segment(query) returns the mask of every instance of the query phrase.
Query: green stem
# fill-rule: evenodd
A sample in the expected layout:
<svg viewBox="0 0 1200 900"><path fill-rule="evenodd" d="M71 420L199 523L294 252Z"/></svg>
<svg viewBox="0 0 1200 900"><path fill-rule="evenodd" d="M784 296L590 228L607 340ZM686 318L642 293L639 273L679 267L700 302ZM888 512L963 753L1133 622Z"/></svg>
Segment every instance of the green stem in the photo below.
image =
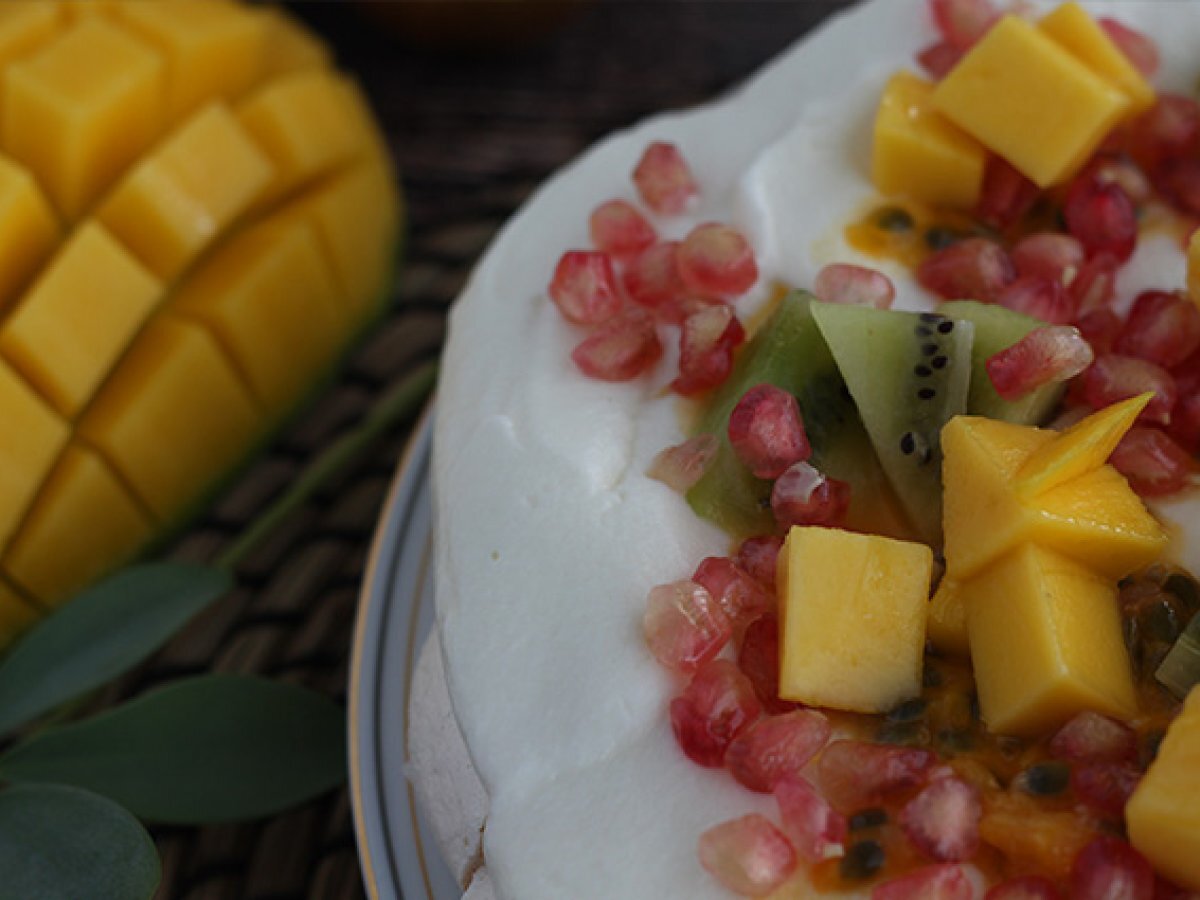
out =
<svg viewBox="0 0 1200 900"><path fill-rule="evenodd" d="M436 381L437 363L430 362L417 369L396 385L375 404L359 426L339 439L313 460L285 493L273 502L214 562L218 568L231 571L242 561L292 513L307 502L322 486L339 473L361 453L396 424L415 415L431 392Z"/></svg>

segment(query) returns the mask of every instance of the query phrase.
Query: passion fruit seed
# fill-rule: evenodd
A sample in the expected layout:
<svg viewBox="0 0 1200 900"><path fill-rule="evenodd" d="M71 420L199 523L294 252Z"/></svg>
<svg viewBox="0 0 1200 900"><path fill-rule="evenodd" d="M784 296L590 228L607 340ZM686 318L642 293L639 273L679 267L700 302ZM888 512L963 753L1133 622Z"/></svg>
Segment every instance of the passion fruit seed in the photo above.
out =
<svg viewBox="0 0 1200 900"><path fill-rule="evenodd" d="M1071 782L1071 768L1065 762L1043 762L1030 767L1020 774L1015 781L1016 787L1029 794L1039 796L1054 796L1063 793Z"/></svg>
<svg viewBox="0 0 1200 900"><path fill-rule="evenodd" d="M881 870L886 862L886 853L882 845L874 839L869 839L850 844L840 862L839 871L843 879L850 881L861 881L871 878Z"/></svg>

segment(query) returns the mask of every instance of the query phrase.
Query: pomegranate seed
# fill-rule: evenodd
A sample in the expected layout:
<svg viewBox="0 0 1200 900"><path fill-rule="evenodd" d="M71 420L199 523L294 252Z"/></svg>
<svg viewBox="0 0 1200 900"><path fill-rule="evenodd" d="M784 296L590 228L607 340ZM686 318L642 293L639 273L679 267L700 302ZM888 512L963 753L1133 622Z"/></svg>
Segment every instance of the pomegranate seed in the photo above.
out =
<svg viewBox="0 0 1200 900"><path fill-rule="evenodd" d="M798 774L829 740L832 728L825 716L815 710L799 709L776 716L761 719L740 733L729 746L725 761L735 779L751 790L764 793L772 792L780 780L786 776Z"/></svg>
<svg viewBox="0 0 1200 900"><path fill-rule="evenodd" d="M1123 816L1126 804L1142 777L1140 769L1130 763L1091 763L1073 768L1071 775L1071 786L1078 800L1096 812L1118 819Z"/></svg>
<svg viewBox="0 0 1200 900"><path fill-rule="evenodd" d="M1001 397L1010 401L1019 399L1037 388L1049 383L1066 381L1085 370L1092 361L1093 354L1090 346L1074 327L1059 325L1048 325L1033 330L1018 342L988 358L985 366L994 387Z"/></svg>
<svg viewBox="0 0 1200 900"><path fill-rule="evenodd" d="M827 477L806 462L798 462L791 466L776 480L771 493L771 507L777 524L784 530L796 525L836 525L842 521L849 507L851 496L851 486L847 482Z"/></svg>
<svg viewBox="0 0 1200 900"><path fill-rule="evenodd" d="M646 610L643 617L643 634L650 651L661 664L672 670L686 673L693 672L720 652L731 636L731 623L717 602L705 587L688 579L654 587L648 595Z"/></svg>
<svg viewBox="0 0 1200 900"><path fill-rule="evenodd" d="M1020 240L1011 251L1012 260L1020 276L1044 278L1066 287L1075 279L1085 260L1084 248L1077 239L1069 235L1051 232L1040 232L1028 236Z"/></svg>
<svg viewBox="0 0 1200 900"><path fill-rule="evenodd" d="M653 227L634 205L624 200L614 199L601 204L592 213L589 219L589 229L594 246L618 260L625 260L638 255L656 242L657 236Z"/></svg>
<svg viewBox="0 0 1200 900"><path fill-rule="evenodd" d="M784 713L796 708L796 704L779 698L779 629L777 616L768 614L760 617L750 624L743 635L737 658L737 665L753 686L756 695L766 712L770 714Z"/></svg>
<svg viewBox="0 0 1200 900"><path fill-rule="evenodd" d="M1051 324L1065 324L1073 320L1075 311L1070 296L1060 282L1034 276L1023 276L1002 289L995 301L1000 305Z"/></svg>
<svg viewBox="0 0 1200 900"><path fill-rule="evenodd" d="M701 562L692 577L695 582L703 586L716 601L731 622L747 624L765 613L773 610L776 605L775 598L730 559L725 557L708 557Z"/></svg>
<svg viewBox="0 0 1200 900"><path fill-rule="evenodd" d="M734 228L720 223L711 222L699 225L688 234L680 246L677 259L679 273L685 285L700 295L709 297L730 298L743 294L753 286L758 277L758 270L753 251L743 235Z"/></svg>
<svg viewBox="0 0 1200 900"><path fill-rule="evenodd" d="M836 740L826 746L818 761L818 776L825 796L840 810L850 812L872 805L892 794L916 788L924 784L937 761L936 755L929 750L876 744L850 740Z"/></svg>
<svg viewBox="0 0 1200 900"><path fill-rule="evenodd" d="M1155 172L1164 160L1192 155L1200 146L1200 104L1189 97L1165 93L1160 93L1154 106L1133 123L1131 130L1134 139L1133 152L1140 164L1149 171Z"/></svg>
<svg viewBox="0 0 1200 900"><path fill-rule="evenodd" d="M1050 752L1055 757L1073 762L1117 762L1134 760L1137 754L1137 736L1131 728L1113 719L1092 711L1084 711L1077 714L1057 731L1049 743Z"/></svg>
<svg viewBox="0 0 1200 900"><path fill-rule="evenodd" d="M847 819L831 807L811 783L798 774L781 778L774 787L774 794L779 806L784 831L801 858L813 863L842 856L848 831Z"/></svg>
<svg viewBox="0 0 1200 900"><path fill-rule="evenodd" d="M647 476L664 483L680 493L685 493L701 479L715 458L719 448L719 442L716 436L711 434L701 434L689 439L681 444L666 448L657 454L647 471Z"/></svg>
<svg viewBox="0 0 1200 900"><path fill-rule="evenodd" d="M705 663L697 672L682 695L673 699L670 705L670 718L673 730L683 752L693 761L702 766L721 767L730 742L759 716L761 708L751 684L735 665L727 660L718 658Z"/></svg>
<svg viewBox="0 0 1200 900"><path fill-rule="evenodd" d="M891 279L875 269L849 264L832 264L824 267L818 273L813 284L813 293L822 301L839 304L865 306L880 309L890 309L896 293Z"/></svg>
<svg viewBox="0 0 1200 900"><path fill-rule="evenodd" d="M1147 497L1171 495L1190 485L1195 464L1188 452L1167 434L1155 428L1136 426L1124 435L1111 457L1111 464L1129 481L1130 485L1140 496Z"/></svg>
<svg viewBox="0 0 1200 900"><path fill-rule="evenodd" d="M678 242L669 241L654 244L632 260L622 274L622 285L630 299L639 305L654 311L660 320L672 324L681 324L684 318L683 305L688 292L678 273L676 261L679 246Z"/></svg>
<svg viewBox="0 0 1200 900"><path fill-rule="evenodd" d="M757 478L777 479L792 465L810 458L811 450L804 428L798 403L793 395L771 384L760 384L747 390L739 400L730 415L727 430L730 443L735 453Z"/></svg>
<svg viewBox="0 0 1200 900"><path fill-rule="evenodd" d="M1115 258L1108 254L1100 254L1086 261L1067 288L1076 309L1085 312L1104 307L1110 303L1114 294L1118 264Z"/></svg>
<svg viewBox="0 0 1200 900"><path fill-rule="evenodd" d="M977 217L994 227L1004 229L1018 222L1029 212L1041 193L1041 188L1001 157L992 155L987 162L980 197L975 210Z"/></svg>
<svg viewBox="0 0 1200 900"><path fill-rule="evenodd" d="M990 888L983 900L1062 900L1062 895L1049 879L1039 876L1025 876L1018 878L1007 880Z"/></svg>
<svg viewBox="0 0 1200 900"><path fill-rule="evenodd" d="M776 889L794 872L798 862L795 852L783 833L761 814L751 814L741 818L722 823L707 830L699 837L698 852L702 866L730 891L743 896L762 896Z"/></svg>
<svg viewBox="0 0 1200 900"><path fill-rule="evenodd" d="M1153 900L1154 888L1154 875L1150 864L1130 845L1116 838L1102 836L1091 841L1077 856L1072 867L1070 881L1070 897L1074 900Z"/></svg>
<svg viewBox="0 0 1200 900"><path fill-rule="evenodd" d="M732 370L734 350L745 341L745 331L729 306L722 303L705 307L687 316L683 323L680 336L680 373L671 386L679 394L690 396L712 388L724 382Z"/></svg>
<svg viewBox="0 0 1200 900"><path fill-rule="evenodd" d="M956 48L963 50L968 49L985 34L988 30L1000 17L1000 13L990 0L930 0L931 11L938 30L946 41Z"/></svg>
<svg viewBox="0 0 1200 900"><path fill-rule="evenodd" d="M1200 454L1200 353L1197 353L1174 369L1179 395L1168 431L1172 438L1190 454Z"/></svg>
<svg viewBox="0 0 1200 900"><path fill-rule="evenodd" d="M1084 381L1084 396L1087 403L1095 409L1100 409L1119 401L1147 392L1154 392L1155 396L1139 416L1141 421L1165 425L1169 423L1178 392L1174 379L1163 367L1142 359L1110 353L1099 357L1087 372Z"/></svg>
<svg viewBox="0 0 1200 900"><path fill-rule="evenodd" d="M1001 289L1016 278L1015 268L1007 253L998 243L982 238L969 238L930 255L919 265L917 273L920 284L943 299L973 299L984 302L994 302Z"/></svg>
<svg viewBox="0 0 1200 900"><path fill-rule="evenodd" d="M965 861L972 858L978 850L979 842L978 826L982 813L978 789L955 777L937 779L905 805L900 814L900 824L916 848L929 859L941 862Z"/></svg>
<svg viewBox="0 0 1200 900"><path fill-rule="evenodd" d="M572 352L572 358L585 375L601 380L615 382L631 380L648 371L661 357L662 349L653 320L641 310L628 310L603 323Z"/></svg>
<svg viewBox="0 0 1200 900"><path fill-rule="evenodd" d="M674 144L663 142L653 142L646 148L633 173L633 179L642 200L653 211L661 215L675 215L684 212L699 193L698 187L689 167L682 154Z"/></svg>
<svg viewBox="0 0 1200 900"><path fill-rule="evenodd" d="M1105 306L1093 309L1078 316L1075 323L1081 334L1091 347L1095 356L1111 352L1123 325L1119 317L1111 308Z"/></svg>
<svg viewBox="0 0 1200 900"><path fill-rule="evenodd" d="M1138 165L1123 153L1106 153L1097 156L1087 167L1092 176L1103 183L1113 183L1119 186L1136 205L1152 198L1153 188L1150 180Z"/></svg>
<svg viewBox="0 0 1200 900"><path fill-rule="evenodd" d="M749 537L740 546L737 553L736 561L749 575L765 587L773 591L776 583L776 573L779 553L782 548L783 539L772 535Z"/></svg>
<svg viewBox="0 0 1200 900"><path fill-rule="evenodd" d="M1146 35L1110 17L1100 17L1098 23L1139 72L1147 79L1153 79L1157 73L1160 63L1159 53L1156 43Z"/></svg>
<svg viewBox="0 0 1200 900"><path fill-rule="evenodd" d="M965 54L964 50L957 48L945 40L926 47L917 54L917 62L934 81L943 79L958 63Z"/></svg>
<svg viewBox="0 0 1200 900"><path fill-rule="evenodd" d="M1137 245L1137 212L1132 200L1118 184L1103 182L1091 173L1086 173L1074 182L1069 190L1063 211L1068 231L1080 241L1089 255L1104 253L1110 254L1120 261L1128 260Z"/></svg>
<svg viewBox="0 0 1200 900"><path fill-rule="evenodd" d="M566 320L576 324L598 324L609 319L620 311L623 304L609 257L601 252L569 251L561 257L547 291Z"/></svg>
<svg viewBox="0 0 1200 900"><path fill-rule="evenodd" d="M1156 182L1159 189L1166 198L1178 208L1187 213L1200 214L1200 160L1187 158L1169 160L1163 163L1157 173Z"/></svg>
<svg viewBox="0 0 1200 900"><path fill-rule="evenodd" d="M944 864L926 867L878 885L872 891L870 900L974 900L975 888L960 865Z"/></svg>
<svg viewBox="0 0 1200 900"><path fill-rule="evenodd" d="M1145 291L1137 297L1115 346L1117 353L1143 358L1167 368L1180 364L1200 346L1200 311L1186 294L1157 291Z"/></svg>

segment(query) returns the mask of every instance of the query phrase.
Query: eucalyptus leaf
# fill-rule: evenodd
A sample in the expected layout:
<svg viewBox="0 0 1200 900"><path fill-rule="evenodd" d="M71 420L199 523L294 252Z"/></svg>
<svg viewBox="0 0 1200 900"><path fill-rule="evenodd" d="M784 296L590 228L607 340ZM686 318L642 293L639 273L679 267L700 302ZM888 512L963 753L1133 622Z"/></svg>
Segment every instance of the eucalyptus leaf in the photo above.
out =
<svg viewBox="0 0 1200 900"><path fill-rule="evenodd" d="M299 687L246 676L212 675L184 680L152 692L85 721L46 729L19 743L0 758L0 778L16 782L55 782L79 786L110 797L144 820L188 824L236 821L272 814L338 785L345 779L344 710L323 696Z"/></svg>
<svg viewBox="0 0 1200 900"><path fill-rule="evenodd" d="M150 900L161 879L161 866L153 843L139 822L127 811L104 797L75 787L45 784L19 785L0 791L0 900Z"/></svg>
<svg viewBox="0 0 1200 900"><path fill-rule="evenodd" d="M161 562L130 567L86 590L34 627L0 663L0 735L64 702L101 685L133 667L161 646L201 609L228 591L232 582L227 572L195 565Z"/></svg>

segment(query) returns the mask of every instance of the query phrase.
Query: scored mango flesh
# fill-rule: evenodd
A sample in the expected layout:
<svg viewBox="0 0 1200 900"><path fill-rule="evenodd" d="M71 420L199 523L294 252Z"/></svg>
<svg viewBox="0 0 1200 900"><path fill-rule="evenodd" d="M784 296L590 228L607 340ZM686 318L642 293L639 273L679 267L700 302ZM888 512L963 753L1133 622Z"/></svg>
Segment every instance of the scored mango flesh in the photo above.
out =
<svg viewBox="0 0 1200 900"><path fill-rule="evenodd" d="M0 4L0 405L9 434L0 447L0 645L79 589L134 557L186 514L289 413L373 315L388 286L402 212L385 142L357 85L334 69L326 47L279 11L222 0L11 1Z"/></svg>

